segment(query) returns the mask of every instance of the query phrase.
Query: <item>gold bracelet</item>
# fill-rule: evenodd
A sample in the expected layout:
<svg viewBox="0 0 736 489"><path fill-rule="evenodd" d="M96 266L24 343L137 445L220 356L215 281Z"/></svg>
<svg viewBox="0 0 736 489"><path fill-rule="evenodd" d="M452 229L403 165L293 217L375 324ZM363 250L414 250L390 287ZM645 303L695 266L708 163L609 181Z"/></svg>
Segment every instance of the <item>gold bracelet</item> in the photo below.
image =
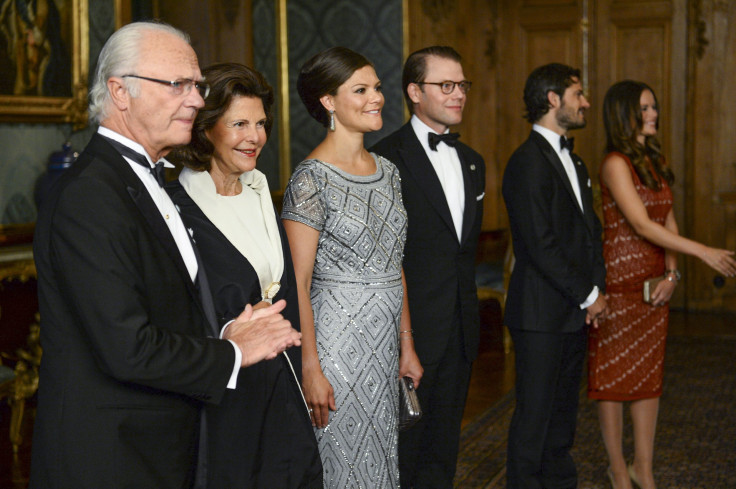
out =
<svg viewBox="0 0 736 489"><path fill-rule="evenodd" d="M404 330L399 332L401 333L399 334L404 334L406 333L413 334L413 331L411 330Z"/></svg>

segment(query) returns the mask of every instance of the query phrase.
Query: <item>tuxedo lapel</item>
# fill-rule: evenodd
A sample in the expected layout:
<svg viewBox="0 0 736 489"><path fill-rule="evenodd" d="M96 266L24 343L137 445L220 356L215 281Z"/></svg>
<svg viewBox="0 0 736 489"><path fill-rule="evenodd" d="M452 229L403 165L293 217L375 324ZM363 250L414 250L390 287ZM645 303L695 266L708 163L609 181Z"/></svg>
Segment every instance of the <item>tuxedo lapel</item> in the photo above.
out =
<svg viewBox="0 0 736 489"><path fill-rule="evenodd" d="M477 202L476 182L478 178L477 168L465 151L465 149L462 144L457 144L456 147L460 162L463 175L465 202L463 218L463 223L461 235L461 244L467 240L476 218Z"/></svg>
<svg viewBox="0 0 736 489"><path fill-rule="evenodd" d="M594 219L598 219L595 213L592 197L591 182L587 169L579 156L573 153L571 156L574 163L577 176L581 192L581 198L583 205L585 220L592 233L595 228L595 223Z"/></svg>
<svg viewBox="0 0 736 489"><path fill-rule="evenodd" d="M102 159L118 174L133 202L140 212L143 219L166 251L167 255L174 261L177 269L182 276L191 294L197 298L197 303L201 305L199 295L174 239L159 210L144 185L129 165L115 149L105 141L103 137L96 135L87 147L92 150Z"/></svg>
<svg viewBox="0 0 736 489"><path fill-rule="evenodd" d="M569 178L559 157L554 149L544 137L535 131L532 131L531 137L533 137L536 143L540 148L548 163L553 167L560 178L563 186L566 190L569 196L573 201L578 212L580 213L581 217L584 217L582 208L581 209ZM578 179L580 180L579 172L576 167L576 172L578 175ZM583 188L581 183L581 194L584 187Z"/></svg>
<svg viewBox="0 0 736 489"><path fill-rule="evenodd" d="M416 136L409 122L402 127L402 147L397 150L405 166L427 198L430 203L450 229L455 233L455 228L447 201L439 179L423 147Z"/></svg>
<svg viewBox="0 0 736 489"><path fill-rule="evenodd" d="M205 271L195 242L191 240L194 253L198 263L197 279L197 285L193 282L176 243L168 227L163 220L159 211L147 190L143 187L139 180L140 187L127 186L128 192L149 226L165 249L167 254L175 263L177 269L182 276L191 295L196 298L196 302L205 317L210 328L209 337L219 337L219 329L215 310Z"/></svg>

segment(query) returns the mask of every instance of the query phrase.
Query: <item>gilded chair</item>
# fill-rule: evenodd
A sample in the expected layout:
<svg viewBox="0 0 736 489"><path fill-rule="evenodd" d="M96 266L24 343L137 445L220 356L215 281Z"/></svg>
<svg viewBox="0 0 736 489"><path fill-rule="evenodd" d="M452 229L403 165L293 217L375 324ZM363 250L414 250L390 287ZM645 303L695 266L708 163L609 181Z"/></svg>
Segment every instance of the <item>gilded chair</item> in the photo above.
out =
<svg viewBox="0 0 736 489"><path fill-rule="evenodd" d="M6 251L0 257L0 315L0 399L6 400L10 407L9 437L15 456L22 442L22 425L25 412L26 401L36 393L38 386L38 370L41 358L39 315L35 313L35 322L32 318L37 309L34 286L30 291L18 289L22 284L32 285L31 279L35 280L36 272L30 250L26 252Z"/></svg>
<svg viewBox="0 0 736 489"><path fill-rule="evenodd" d="M15 366L12 370L4 365L0 365L0 371L4 371L6 379L0 386L0 398L6 398L11 410L11 415L9 429L9 436L13 451L16 456L22 441L22 424L25 411L25 401L34 395L38 387L38 369L40 362L39 328L37 323L31 326L28 341L29 345L27 349L18 349L15 356L4 353L0 354L1 356L15 361Z"/></svg>
<svg viewBox="0 0 736 489"><path fill-rule="evenodd" d="M483 261L484 252L479 253L479 262L477 266L477 285L478 297L480 301L495 299L500 305L502 316L504 316L506 299L509 281L515 263L515 259L510 235L505 230L502 232L496 231L489 232L496 243L495 247L498 247L498 242L505 243L505 248L502 261L496 260ZM503 331L503 342L504 352L508 354L511 350L512 343L509 331L504 322ZM483 238L479 246L484 247Z"/></svg>

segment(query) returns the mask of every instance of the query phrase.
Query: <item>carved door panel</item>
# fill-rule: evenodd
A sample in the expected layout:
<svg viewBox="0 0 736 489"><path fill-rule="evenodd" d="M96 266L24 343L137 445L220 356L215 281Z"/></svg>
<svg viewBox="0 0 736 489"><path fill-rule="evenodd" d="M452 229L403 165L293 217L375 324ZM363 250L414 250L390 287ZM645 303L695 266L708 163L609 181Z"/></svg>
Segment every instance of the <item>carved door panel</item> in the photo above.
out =
<svg viewBox="0 0 736 489"><path fill-rule="evenodd" d="M405 9L404 16L404 60L412 52L431 45L448 45L453 47L461 54L464 76L473 83L464 110L462 124L452 129L461 133L461 140L483 155L487 166L483 228L490 229L505 226L505 212L500 195L500 169L494 153L498 135L494 110L499 95L496 91L497 59L504 54L496 49L498 10L497 2L482 0L463 1L453 0L403 0Z"/></svg>
<svg viewBox="0 0 736 489"><path fill-rule="evenodd" d="M513 151L528 135L531 126L522 118L523 110L522 91L527 76L535 67L551 62L561 62L581 69L581 77L591 106L587 114L587 127L574 132L576 151L586 163L594 183L594 195L599 202L598 174L605 147L605 132L602 120L602 102L608 86L622 79L644 80L656 92L661 110L660 137L665 155L672 164L678 178L674 189L677 215L682 228L684 219L685 125L687 33L685 0L654 1L626 0L528 0L522 1L504 0L500 13L498 89L499 117L498 159L503 168ZM683 305L682 286L673 300L673 305Z"/></svg>
<svg viewBox="0 0 736 489"><path fill-rule="evenodd" d="M583 30L584 2L580 0L501 0L502 7L499 12L499 30L497 38L498 56L498 118L499 135L496 153L502 171L512 153L528 136L532 126L524 119L523 89L527 77L534 68L552 62L559 62L580 68L586 57L584 52L586 45L584 38L587 34ZM591 131L585 129L575 132L576 150L588 164L592 159ZM593 113L588 113L588 125L595 118ZM587 84L589 70L582 73Z"/></svg>
<svg viewBox="0 0 736 489"><path fill-rule="evenodd" d="M692 20L690 31L691 48L690 71L691 87L689 95L689 134L687 153L690 161L686 175L687 197L687 225L688 235L699 242L732 250L736 249L736 121L734 107L736 89L732 82L736 77L736 31L732 28L736 20L736 3L722 0L703 0L691 2L690 16ZM725 279L698 260L689 258L685 271L690 278L686 283L689 308L736 312L736 279Z"/></svg>

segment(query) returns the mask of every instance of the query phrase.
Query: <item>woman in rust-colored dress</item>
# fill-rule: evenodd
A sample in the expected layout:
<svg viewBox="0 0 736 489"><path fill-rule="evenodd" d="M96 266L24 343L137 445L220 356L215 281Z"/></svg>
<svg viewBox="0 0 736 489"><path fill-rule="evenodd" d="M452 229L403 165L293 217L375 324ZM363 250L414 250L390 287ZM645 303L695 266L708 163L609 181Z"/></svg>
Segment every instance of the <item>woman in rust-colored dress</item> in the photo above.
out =
<svg viewBox="0 0 736 489"><path fill-rule="evenodd" d="M681 276L677 268L677 252L695 256L720 273L729 277L736 275L736 263L733 251L712 248L680 236L674 213L671 187L675 177L661 153L656 137L658 126L658 105L653 90L644 83L627 80L615 84L606 92L603 114L607 138L607 154L601 166L601 183L605 232L603 252L607 270L606 288L610 313L597 329L591 329L589 344L588 397L597 400L600 425L610 464L608 475L614 489L631 489L632 483L643 489L655 488L652 467L654 438L660 396L662 392L663 365L669 312L668 303ZM623 402L629 402L633 424L635 452L633 464L627 466L622 450ZM656 277L665 277L651 293L651 303L643 302L643 281Z"/></svg>

